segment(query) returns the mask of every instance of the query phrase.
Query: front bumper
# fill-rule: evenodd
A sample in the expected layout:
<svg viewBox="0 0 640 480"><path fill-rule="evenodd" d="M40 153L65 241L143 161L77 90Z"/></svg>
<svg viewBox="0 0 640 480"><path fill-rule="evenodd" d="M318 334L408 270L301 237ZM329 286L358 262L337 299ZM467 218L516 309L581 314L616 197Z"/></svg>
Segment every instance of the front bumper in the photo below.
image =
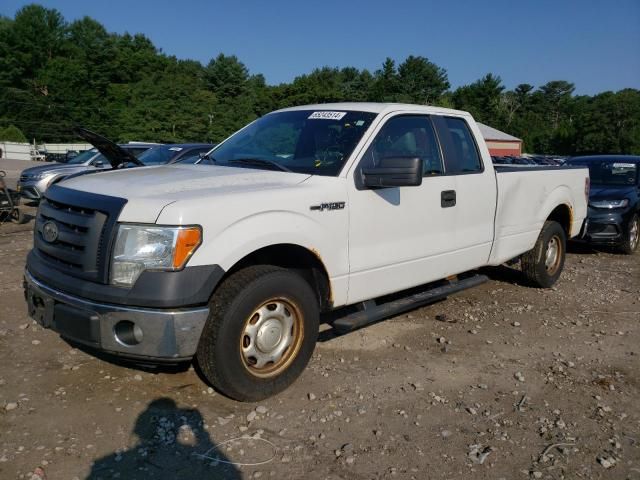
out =
<svg viewBox="0 0 640 480"><path fill-rule="evenodd" d="M119 356L146 361L176 362L190 359L195 354L202 330L209 314L208 307L162 309L142 308L100 303L76 297L50 287L34 278L29 271L25 270L24 285L29 314L34 320L44 327L55 331L65 338L96 349Z"/></svg>
<svg viewBox="0 0 640 480"><path fill-rule="evenodd" d="M583 239L593 244L606 245L618 245L624 240L625 230L628 223L628 217L631 215L629 210L605 212L591 208L589 208L588 217L588 225Z"/></svg>
<svg viewBox="0 0 640 480"><path fill-rule="evenodd" d="M20 193L22 197L30 201L34 201L39 202L42 197L42 192L37 184L28 182L19 181L17 185L17 189Z"/></svg>

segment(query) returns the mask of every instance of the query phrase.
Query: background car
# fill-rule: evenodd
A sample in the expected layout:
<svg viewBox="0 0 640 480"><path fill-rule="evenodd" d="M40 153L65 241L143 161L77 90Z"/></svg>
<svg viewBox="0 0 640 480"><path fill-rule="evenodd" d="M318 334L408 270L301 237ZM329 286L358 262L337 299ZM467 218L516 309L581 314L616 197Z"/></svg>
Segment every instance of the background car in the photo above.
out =
<svg viewBox="0 0 640 480"><path fill-rule="evenodd" d="M156 147L147 151L140 155L139 160L146 166L180 162L190 163L194 163L199 159L201 154L205 154L215 146L212 144L188 143L190 144L169 144Z"/></svg>
<svg viewBox="0 0 640 480"><path fill-rule="evenodd" d="M23 170L20 176L17 189L26 200L35 203L39 202L46 189L51 185L71 175L86 171L111 169L112 167L105 155L95 148L82 153L71 159L65 163L49 163L29 168ZM157 147L157 144L138 143L122 144L120 147L136 157L153 147Z"/></svg>
<svg viewBox="0 0 640 480"><path fill-rule="evenodd" d="M588 214L585 239L593 244L610 245L618 247L623 253L632 254L637 250L640 237L640 156L610 155L597 155L595 156L573 157L566 162L567 165L585 166L589 168L591 185L590 189Z"/></svg>

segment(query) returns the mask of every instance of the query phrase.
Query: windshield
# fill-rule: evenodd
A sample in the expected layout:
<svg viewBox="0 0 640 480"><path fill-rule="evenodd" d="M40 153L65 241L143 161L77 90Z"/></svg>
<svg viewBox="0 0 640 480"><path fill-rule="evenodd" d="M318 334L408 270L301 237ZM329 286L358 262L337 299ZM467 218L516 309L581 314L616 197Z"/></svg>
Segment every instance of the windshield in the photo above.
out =
<svg viewBox="0 0 640 480"><path fill-rule="evenodd" d="M294 172L330 176L337 175L356 145L375 117L376 113L353 111L327 111L300 110L268 114L232 136L218 147L210 154L216 165L227 165L278 170L289 170Z"/></svg>
<svg viewBox="0 0 640 480"><path fill-rule="evenodd" d="M94 148L83 152L69 160L67 164L77 165L82 164L94 157L97 153L97 149Z"/></svg>
<svg viewBox="0 0 640 480"><path fill-rule="evenodd" d="M621 161L604 160L602 161L571 161L570 165L579 165L588 167L590 176L590 183L600 185L627 186L636 184L638 164Z"/></svg>
<svg viewBox="0 0 640 480"><path fill-rule="evenodd" d="M140 155L138 157L141 162L146 165L155 165L166 164L184 149L181 147L167 145L151 148Z"/></svg>

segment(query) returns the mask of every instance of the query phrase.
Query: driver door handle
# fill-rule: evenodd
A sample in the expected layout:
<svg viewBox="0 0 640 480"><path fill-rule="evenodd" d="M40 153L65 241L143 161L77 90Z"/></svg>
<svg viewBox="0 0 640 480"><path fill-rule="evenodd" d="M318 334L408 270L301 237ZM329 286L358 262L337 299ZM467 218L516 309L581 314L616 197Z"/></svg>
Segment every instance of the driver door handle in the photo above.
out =
<svg viewBox="0 0 640 480"><path fill-rule="evenodd" d="M454 207L456 204L456 191L454 190L447 190L441 192L441 207L444 208Z"/></svg>

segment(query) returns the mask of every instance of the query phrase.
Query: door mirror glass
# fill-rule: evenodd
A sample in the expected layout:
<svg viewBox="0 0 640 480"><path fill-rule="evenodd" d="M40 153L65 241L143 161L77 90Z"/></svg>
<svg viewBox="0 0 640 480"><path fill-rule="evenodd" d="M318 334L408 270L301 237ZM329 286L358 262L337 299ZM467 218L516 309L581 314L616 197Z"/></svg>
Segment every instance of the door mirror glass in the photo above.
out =
<svg viewBox="0 0 640 480"><path fill-rule="evenodd" d="M372 188L399 187L406 186L417 186L421 185L423 176L422 171L423 161L418 157L387 157L379 160L378 164L374 167L364 168L362 170L363 183L365 187Z"/></svg>

